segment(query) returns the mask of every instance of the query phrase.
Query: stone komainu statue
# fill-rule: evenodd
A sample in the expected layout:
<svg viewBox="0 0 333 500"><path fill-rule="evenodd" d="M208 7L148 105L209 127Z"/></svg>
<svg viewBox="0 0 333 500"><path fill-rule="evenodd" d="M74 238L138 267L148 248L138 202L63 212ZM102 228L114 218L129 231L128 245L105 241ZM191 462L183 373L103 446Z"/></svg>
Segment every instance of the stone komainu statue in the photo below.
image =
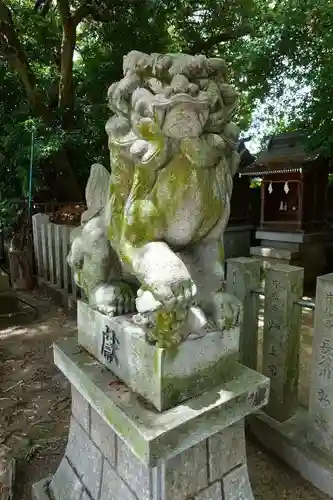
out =
<svg viewBox="0 0 333 500"><path fill-rule="evenodd" d="M134 51L124 57L123 69L124 78L109 88L108 95L109 107L114 113L106 125L111 161L111 175L100 165L93 165L86 190L87 211L82 216L81 226L75 232L68 261L75 271L76 282L85 292L91 306L108 315L117 315L137 311L135 318L145 323L149 337L164 346L178 343L196 328L201 327L210 320L219 328L233 327L240 319L240 306L236 299L222 292L224 265L223 234L229 218L233 178L239 163L237 148L239 130L231 120L236 110L238 94L228 82L225 62L221 59L182 54L150 55Z"/></svg>

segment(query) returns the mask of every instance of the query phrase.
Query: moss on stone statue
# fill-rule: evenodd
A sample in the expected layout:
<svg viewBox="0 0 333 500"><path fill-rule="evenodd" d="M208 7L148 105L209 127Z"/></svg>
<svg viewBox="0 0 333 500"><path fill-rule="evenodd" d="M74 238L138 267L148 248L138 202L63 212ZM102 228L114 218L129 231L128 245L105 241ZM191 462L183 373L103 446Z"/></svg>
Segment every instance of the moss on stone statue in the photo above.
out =
<svg viewBox="0 0 333 500"><path fill-rule="evenodd" d="M161 352L159 349L155 349L154 356L154 374L157 376L159 376L161 371Z"/></svg>
<svg viewBox="0 0 333 500"><path fill-rule="evenodd" d="M76 271L76 275L77 285L83 290L84 296L89 297L91 289L90 291L87 281L84 277L84 274L81 269L80 269Z"/></svg>
<svg viewBox="0 0 333 500"><path fill-rule="evenodd" d="M183 193L187 192L189 197L192 190L194 195L199 190L201 200L200 205L206 216L198 221L197 234L193 234L193 241L200 240L217 222L221 215L222 205L219 189L215 186L214 173L210 169L196 168L181 152L172 157L165 167L157 171L152 170L142 165L138 165L131 169L132 175L132 185L127 199L118 195L122 188L122 182L113 185L111 189L112 206L110 212L110 218L108 232L108 237L115 248L122 247L126 241L137 248L160 237L174 219L184 200ZM113 158L113 165L124 162L119 156ZM125 211L125 202L129 205ZM123 248L119 248L125 254Z"/></svg>
<svg viewBox="0 0 333 500"><path fill-rule="evenodd" d="M181 328L185 321L188 311L186 308L176 308L172 310L167 310L161 309L152 314L152 320L154 323L152 327L146 330L147 340L152 343L158 348L165 349L169 357L173 358L177 355L178 347L182 340ZM144 285L141 289L145 289Z"/></svg>
<svg viewBox="0 0 333 500"><path fill-rule="evenodd" d="M196 165L181 151L173 155L165 166L158 170L153 170L149 165L139 164L134 167L132 162L121 157L119 153L119 148L116 144L111 147L113 170L110 191L110 200L108 212L109 222L107 237L123 263L132 269L133 260L137 254L136 250L149 243L161 240L170 226L175 223L177 215L184 205L184 192L191 203L198 204L199 212L193 228L193 233L188 244L197 244L216 225L223 211L224 200L215 173L215 169L205 168L201 165ZM175 314L168 312L161 312L156 315L156 326L152 334L160 347L170 348L178 343L177 324L181 323ZM156 155L160 154L165 147L166 139L158 129L158 125L148 121L141 124L140 132L143 138L156 145ZM224 263L224 253L222 247L220 259Z"/></svg>
<svg viewBox="0 0 333 500"><path fill-rule="evenodd" d="M151 120L147 121L141 121L141 123L137 125L138 130L140 133L142 138L156 145L156 150L157 154L162 151L165 146L165 138L162 133L157 123L157 117L155 114L155 122Z"/></svg>
<svg viewBox="0 0 333 500"><path fill-rule="evenodd" d="M163 407L170 408L205 391L215 386L228 379L228 375L232 370L232 368L238 360L238 353L233 353L227 356L224 356L219 360L203 368L197 370L193 373L191 375L179 377L163 377L162 382L162 387Z"/></svg>
<svg viewBox="0 0 333 500"><path fill-rule="evenodd" d="M225 253L224 244L221 242L220 241L219 248L219 262L223 264L225 263Z"/></svg>

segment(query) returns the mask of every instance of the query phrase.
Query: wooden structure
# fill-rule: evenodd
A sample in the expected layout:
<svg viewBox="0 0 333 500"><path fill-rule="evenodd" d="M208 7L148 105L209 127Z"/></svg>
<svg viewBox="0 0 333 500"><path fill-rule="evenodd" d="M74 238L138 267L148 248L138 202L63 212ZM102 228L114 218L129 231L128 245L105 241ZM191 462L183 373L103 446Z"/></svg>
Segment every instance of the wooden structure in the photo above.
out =
<svg viewBox="0 0 333 500"><path fill-rule="evenodd" d="M224 242L226 259L230 258L244 256L249 256L250 252L251 240L253 229L250 222L249 209L251 191L249 187L250 178L246 177L240 177L236 174L234 179L233 190L231 199L230 214L228 225L224 234ZM239 142L238 151L241 156L239 170L254 162L254 158L245 146L248 139L243 139Z"/></svg>
<svg viewBox="0 0 333 500"><path fill-rule="evenodd" d="M325 226L326 202L326 196L329 168L328 160L321 158L318 153L308 154L304 147L304 134L298 132L272 137L269 141L267 149L262 152L252 165L241 170L239 176L262 177L261 194L261 212L260 229L279 231L317 232L323 230Z"/></svg>
<svg viewBox="0 0 333 500"><path fill-rule="evenodd" d="M265 150L263 150L253 164L240 170L240 177L253 178L258 177L262 179L261 190L261 210L260 225L256 233L256 238L261 240L261 246L252 248L250 253L254 256L263 258L268 265L279 261L304 266L306 275L306 281L310 281L323 271L325 264L326 215L326 195L328 183L329 167L329 161L321 156L317 151L308 154L305 144L306 137L304 132L299 131L271 137Z"/></svg>
<svg viewBox="0 0 333 500"><path fill-rule="evenodd" d="M241 225L249 223L249 215L248 208L250 197L249 187L250 183L250 179L246 176L236 175L234 179L233 190L231 200L229 223L229 225ZM247 167L253 164L255 158L246 147L246 141L249 139L242 139L239 144L238 151L240 155L240 163L238 172L242 172Z"/></svg>

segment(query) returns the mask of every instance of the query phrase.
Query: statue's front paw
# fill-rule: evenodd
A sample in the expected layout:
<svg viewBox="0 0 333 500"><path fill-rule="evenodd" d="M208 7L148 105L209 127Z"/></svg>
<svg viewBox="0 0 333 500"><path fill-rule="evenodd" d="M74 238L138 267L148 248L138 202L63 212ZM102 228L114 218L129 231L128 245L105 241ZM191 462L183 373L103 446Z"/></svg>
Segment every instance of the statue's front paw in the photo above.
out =
<svg viewBox="0 0 333 500"><path fill-rule="evenodd" d="M223 292L219 292L214 295L212 302L212 312L213 320L217 327L221 329L229 329L237 327L241 325L243 313L243 308L242 303L234 296Z"/></svg>
<svg viewBox="0 0 333 500"><path fill-rule="evenodd" d="M187 310L189 305L191 305L197 292L196 284L190 279L177 281L173 284L158 283L149 290L139 289L137 293L136 305L138 312L143 313L160 309L168 310L185 308Z"/></svg>
<svg viewBox="0 0 333 500"><path fill-rule="evenodd" d="M175 286L161 286L154 289L156 296L152 291L140 289L137 294L136 305L139 314L133 319L138 323L144 325L147 329L147 335L149 340L157 343L160 347L167 348L177 345L190 333L182 331L188 319L189 309L196 293L196 287L192 280L185 280Z"/></svg>
<svg viewBox="0 0 333 500"><path fill-rule="evenodd" d="M96 288L91 295L90 300L90 305L102 313L110 317L117 316L124 314L128 314L136 311L135 304L135 294L131 286L124 282L118 282L111 284L103 284Z"/></svg>
<svg viewBox="0 0 333 500"><path fill-rule="evenodd" d="M158 345L159 347L168 348L175 346L182 342L189 334L189 332L184 332L182 326L183 328L186 323L188 315L188 310L184 309L175 309L167 311L160 309L156 311L151 311L144 313L140 313L134 316L133 317L134 322L146 328L146 332L147 340Z"/></svg>

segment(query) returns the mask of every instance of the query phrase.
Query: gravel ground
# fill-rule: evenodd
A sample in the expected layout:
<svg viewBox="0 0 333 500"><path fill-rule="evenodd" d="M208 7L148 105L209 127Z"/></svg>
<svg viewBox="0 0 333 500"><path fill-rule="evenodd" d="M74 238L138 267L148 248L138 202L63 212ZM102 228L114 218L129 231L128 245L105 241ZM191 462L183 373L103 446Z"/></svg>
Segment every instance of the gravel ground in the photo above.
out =
<svg viewBox="0 0 333 500"><path fill-rule="evenodd" d="M16 456L18 464L15 485L14 500L31 500L31 485L38 480L51 474L56 470L64 451L68 430L70 411L70 395L68 382L53 364L52 343L57 339L75 335L75 321L36 291L22 296L29 302L35 306L39 312L37 319L32 318L31 309L25 307L26 317L17 318L11 322L0 322L0 448L5 447L9 455ZM263 451L252 438L248 442L248 460L250 476L256 500L298 499L307 500L324 500L329 498L319 492L279 460ZM301 392L302 402L306 405L308 397L309 359L311 352L311 315L305 315L302 331L303 349L301 359Z"/></svg>

